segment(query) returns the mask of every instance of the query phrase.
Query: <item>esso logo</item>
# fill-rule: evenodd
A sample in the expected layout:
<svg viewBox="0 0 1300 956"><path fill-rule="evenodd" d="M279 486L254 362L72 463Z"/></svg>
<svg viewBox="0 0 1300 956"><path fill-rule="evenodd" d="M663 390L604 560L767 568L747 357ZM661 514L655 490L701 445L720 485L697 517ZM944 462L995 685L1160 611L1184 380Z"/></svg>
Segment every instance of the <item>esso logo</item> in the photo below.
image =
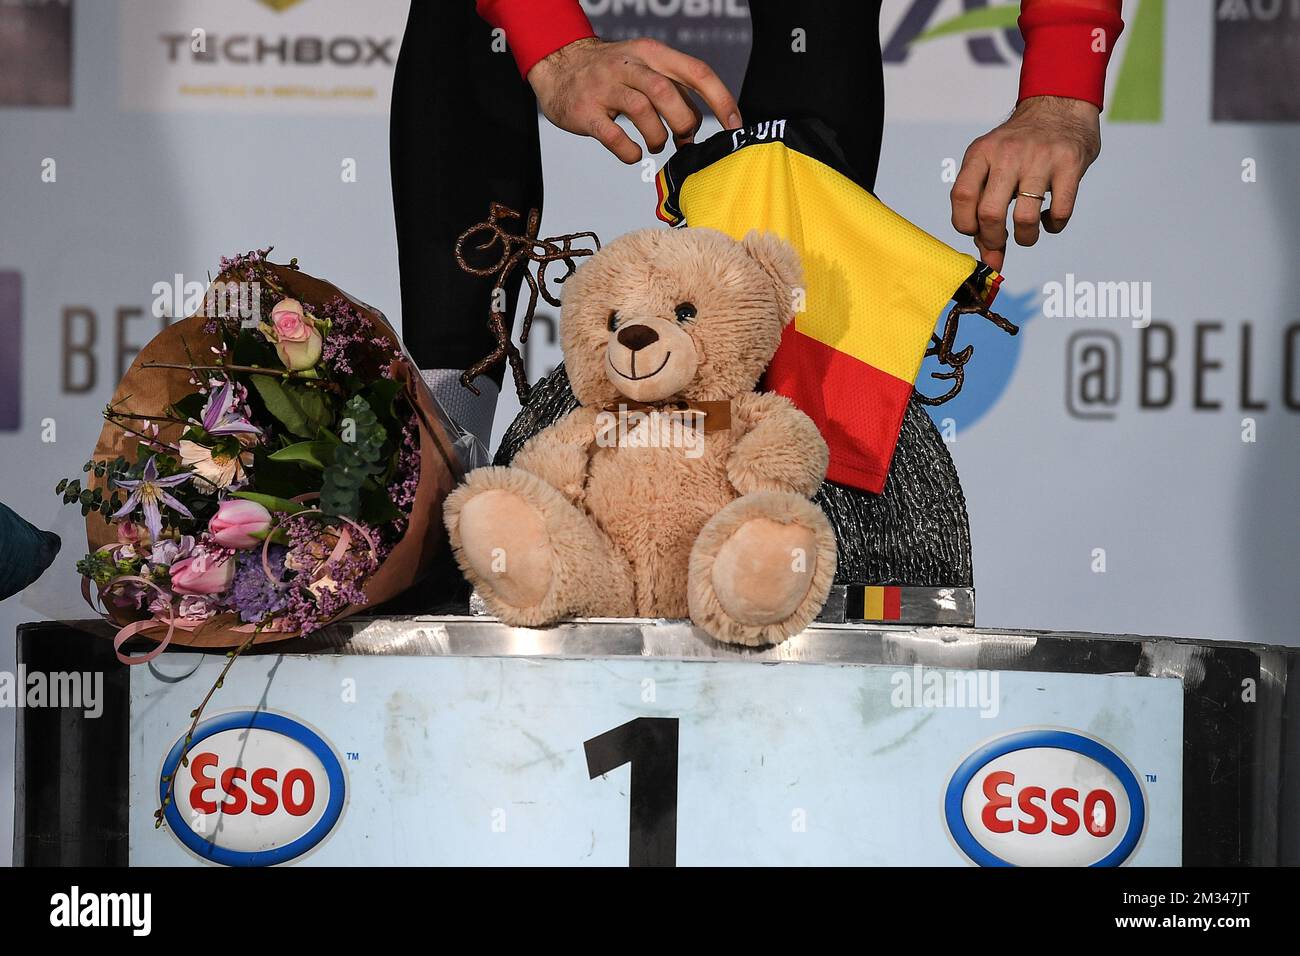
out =
<svg viewBox="0 0 1300 956"><path fill-rule="evenodd" d="M288 862L315 847L332 831L343 811L346 778L340 761L331 746L314 730L285 715L266 711L244 711L216 716L197 726L189 749L187 766L179 766L184 739L176 742L163 764L160 782L160 800L167 794L169 776L177 775L165 813L166 823L181 843L204 859L231 866L260 866Z"/></svg>
<svg viewBox="0 0 1300 956"><path fill-rule="evenodd" d="M1118 866L1131 856L1141 839L1146 819L1145 796L1136 774L1121 755L1101 741L1077 732L1054 729L1033 729L1008 734L981 746L961 763L948 784L944 809L948 828L956 844L973 862L985 866Z"/></svg>

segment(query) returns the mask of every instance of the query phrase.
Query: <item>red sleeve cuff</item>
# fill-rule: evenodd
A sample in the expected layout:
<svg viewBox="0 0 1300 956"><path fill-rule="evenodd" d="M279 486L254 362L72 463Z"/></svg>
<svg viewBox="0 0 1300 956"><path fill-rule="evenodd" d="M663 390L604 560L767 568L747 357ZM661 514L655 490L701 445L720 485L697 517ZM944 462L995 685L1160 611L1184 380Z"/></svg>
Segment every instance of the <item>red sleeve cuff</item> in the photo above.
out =
<svg viewBox="0 0 1300 956"><path fill-rule="evenodd" d="M526 76L535 64L549 54L578 39L595 36L589 21L576 0L476 0L477 11L481 17L493 26L504 30L506 41L516 61L521 76ZM416 2L432 2L432 0L416 0Z"/></svg>
<svg viewBox="0 0 1300 956"><path fill-rule="evenodd" d="M1019 16L1018 24L1026 43L1020 77L1019 100L1042 95L1060 96L1084 100L1102 108L1104 95L1106 71L1115 43L1123 29L1119 0L1114 0L1104 8L1079 4L1045 2L1041 0Z"/></svg>

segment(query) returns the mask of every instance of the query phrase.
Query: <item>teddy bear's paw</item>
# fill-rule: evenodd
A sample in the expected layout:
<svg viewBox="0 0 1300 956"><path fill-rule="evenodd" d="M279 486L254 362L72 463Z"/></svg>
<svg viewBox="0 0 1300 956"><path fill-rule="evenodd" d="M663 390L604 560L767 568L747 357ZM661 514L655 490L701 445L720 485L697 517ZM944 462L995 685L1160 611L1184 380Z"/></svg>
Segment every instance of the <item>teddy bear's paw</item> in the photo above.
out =
<svg viewBox="0 0 1300 956"><path fill-rule="evenodd" d="M784 524L765 517L749 519L737 529L722 547L714 561L711 574L714 590L723 609L733 619L743 624L764 626L784 620L792 615L807 594L816 562L816 540L812 530L795 524Z"/></svg>
<svg viewBox="0 0 1300 956"><path fill-rule="evenodd" d="M475 495L463 504L459 513L460 550L464 560L472 570L482 594L503 619L518 616L499 606L503 603L519 613L542 605L551 588L553 572L553 553L544 519L536 508L514 492L493 488Z"/></svg>
<svg viewBox="0 0 1300 956"><path fill-rule="evenodd" d="M574 614L613 616L632 614L633 586L630 567L587 513L574 506L562 493L532 473L512 467L487 467L474 470L447 498L443 514L457 562L493 614L509 625L534 627L550 624Z"/></svg>
<svg viewBox="0 0 1300 956"><path fill-rule="evenodd" d="M761 492L735 500L710 520L697 539L691 558L689 596L692 620L722 641L754 646L776 643L802 630L818 613L828 594L834 573L836 554L833 532L820 508L798 495L779 492Z"/></svg>

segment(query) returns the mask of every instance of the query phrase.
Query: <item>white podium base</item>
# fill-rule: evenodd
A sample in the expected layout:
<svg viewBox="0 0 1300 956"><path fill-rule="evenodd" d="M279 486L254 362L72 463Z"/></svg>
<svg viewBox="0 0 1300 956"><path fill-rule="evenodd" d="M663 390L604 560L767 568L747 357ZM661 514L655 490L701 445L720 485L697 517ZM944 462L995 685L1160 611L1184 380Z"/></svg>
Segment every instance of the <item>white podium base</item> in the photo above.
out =
<svg viewBox="0 0 1300 956"><path fill-rule="evenodd" d="M131 673L130 858L131 864L671 864L1168 865L1182 862L1184 688L1174 674L1054 673L1042 657L1043 635L963 629L816 625L781 646L752 652L719 645L683 621L585 620L545 630L509 628L484 618L428 618L348 621L317 638L236 661L195 734L186 767L176 764L192 711L226 661L216 654L170 653ZM165 828L155 829L152 817L174 774Z"/></svg>

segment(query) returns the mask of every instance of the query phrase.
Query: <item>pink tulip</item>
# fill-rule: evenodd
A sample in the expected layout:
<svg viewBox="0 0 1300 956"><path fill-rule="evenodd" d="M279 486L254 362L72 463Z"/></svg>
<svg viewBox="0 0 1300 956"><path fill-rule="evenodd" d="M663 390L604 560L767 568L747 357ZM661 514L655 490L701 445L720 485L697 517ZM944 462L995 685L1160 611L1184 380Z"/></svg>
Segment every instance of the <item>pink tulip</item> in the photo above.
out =
<svg viewBox="0 0 1300 956"><path fill-rule="evenodd" d="M197 549L195 554L172 565L170 571L172 590L179 594L218 594L228 589L232 583L235 571L235 561L223 554L213 554Z"/></svg>
<svg viewBox="0 0 1300 956"><path fill-rule="evenodd" d="M254 501L239 499L229 499L221 502L216 513L210 520L208 528L214 541L223 548L236 549L249 549L259 545L262 541L254 535L268 531L271 523L271 515L267 509Z"/></svg>

